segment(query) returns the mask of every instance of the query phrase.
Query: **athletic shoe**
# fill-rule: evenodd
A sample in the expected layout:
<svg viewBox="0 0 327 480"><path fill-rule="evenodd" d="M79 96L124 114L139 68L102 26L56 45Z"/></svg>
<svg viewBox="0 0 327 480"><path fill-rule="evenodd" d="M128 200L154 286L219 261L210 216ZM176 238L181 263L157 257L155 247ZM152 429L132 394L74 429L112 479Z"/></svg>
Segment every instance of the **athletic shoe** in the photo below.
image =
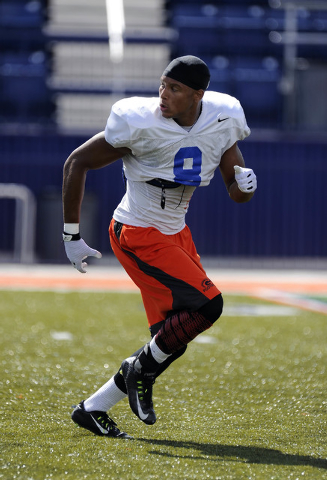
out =
<svg viewBox="0 0 327 480"><path fill-rule="evenodd" d="M121 366L122 373L127 389L130 407L135 415L146 424L151 425L156 422L156 416L153 408L152 397L152 387L154 383L154 376L140 373L134 368L135 360L132 362L124 360Z"/></svg>
<svg viewBox="0 0 327 480"><path fill-rule="evenodd" d="M120 438L132 438L127 434L119 430L115 422L108 416L106 412L99 411L95 411L87 412L84 407L84 400L80 404L75 407L72 413L71 417L74 422L78 425L88 430L97 435L104 436Z"/></svg>

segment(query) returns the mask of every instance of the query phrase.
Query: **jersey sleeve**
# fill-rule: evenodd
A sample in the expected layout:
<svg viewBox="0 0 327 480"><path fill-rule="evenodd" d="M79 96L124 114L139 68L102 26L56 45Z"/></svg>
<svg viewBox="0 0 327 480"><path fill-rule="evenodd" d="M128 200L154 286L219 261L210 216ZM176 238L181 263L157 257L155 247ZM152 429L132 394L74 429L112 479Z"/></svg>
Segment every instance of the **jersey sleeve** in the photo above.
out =
<svg viewBox="0 0 327 480"><path fill-rule="evenodd" d="M230 116L230 128L229 133L230 135L222 153L223 153L227 150L238 141L242 140L249 136L251 132L247 124L246 118L242 107L239 101L234 98L232 103L226 113Z"/></svg>
<svg viewBox="0 0 327 480"><path fill-rule="evenodd" d="M122 147L126 147L132 150L130 129L128 124L126 120L120 115L117 112L116 103L112 108L111 112L108 118L105 129L105 138L107 142L116 148Z"/></svg>

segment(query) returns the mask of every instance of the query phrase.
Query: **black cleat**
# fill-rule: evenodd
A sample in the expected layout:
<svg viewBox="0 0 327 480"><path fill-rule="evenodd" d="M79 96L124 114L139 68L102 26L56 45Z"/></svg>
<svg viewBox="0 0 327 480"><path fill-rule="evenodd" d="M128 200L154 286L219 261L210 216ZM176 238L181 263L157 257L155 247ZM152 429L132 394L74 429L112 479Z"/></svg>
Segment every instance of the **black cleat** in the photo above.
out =
<svg viewBox="0 0 327 480"><path fill-rule="evenodd" d="M151 425L156 422L156 415L153 408L152 397L152 387L155 380L153 374L143 374L138 372L135 368L135 360L131 362L124 360L121 366L122 373L127 389L130 407L135 415L146 424Z"/></svg>
<svg viewBox="0 0 327 480"><path fill-rule="evenodd" d="M80 404L75 407L72 413L71 417L74 422L78 425L88 430L97 435L102 436L106 436L110 437L130 439L131 437L127 434L119 430L115 422L108 416L106 412L99 411L95 411L87 412L84 407L84 400Z"/></svg>

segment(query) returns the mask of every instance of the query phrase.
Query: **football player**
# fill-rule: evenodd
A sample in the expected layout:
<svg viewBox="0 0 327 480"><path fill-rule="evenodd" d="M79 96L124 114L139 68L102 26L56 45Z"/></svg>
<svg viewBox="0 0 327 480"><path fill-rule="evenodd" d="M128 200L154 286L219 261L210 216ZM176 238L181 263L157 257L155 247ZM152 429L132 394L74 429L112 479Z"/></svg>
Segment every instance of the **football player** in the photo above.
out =
<svg viewBox="0 0 327 480"><path fill-rule="evenodd" d="M112 250L130 277L140 289L152 339L144 346L122 362L118 372L96 392L77 406L72 413L72 419L79 425L99 435L127 438L128 434L121 432L107 413L113 405L127 396L132 410L145 424L154 424L156 420L152 399L152 390L155 380L168 366L185 352L188 343L214 323L222 314L223 302L221 292L207 276L202 266L189 229L185 223L185 217L195 188L209 185L218 166L231 200L240 203L250 201L257 187L256 177L252 169L246 168L238 143L250 134L242 108L238 100L228 95L208 90L210 78L209 68L201 59L193 56L175 58L164 71L160 80L159 97L151 98L136 97L123 99L114 104L104 131L96 135L71 153L64 165L63 191L64 229L63 238L67 257L76 269L85 274L85 258L89 256L101 257L101 253L89 247L80 236L80 212L87 170L104 168L122 157L126 188L126 193L114 212L109 229Z"/></svg>

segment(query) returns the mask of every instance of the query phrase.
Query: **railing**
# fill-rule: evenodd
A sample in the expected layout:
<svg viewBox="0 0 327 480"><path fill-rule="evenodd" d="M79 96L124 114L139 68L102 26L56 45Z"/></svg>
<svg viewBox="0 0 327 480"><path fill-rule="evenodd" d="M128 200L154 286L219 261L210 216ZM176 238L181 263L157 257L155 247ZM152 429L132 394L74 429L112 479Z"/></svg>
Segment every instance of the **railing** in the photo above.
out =
<svg viewBox="0 0 327 480"><path fill-rule="evenodd" d="M12 199L16 200L14 247L14 252L13 259L21 263L34 263L34 257L35 230L36 226L36 201L34 196L30 189L23 185L11 183L6 184L0 184L0 198Z"/></svg>

